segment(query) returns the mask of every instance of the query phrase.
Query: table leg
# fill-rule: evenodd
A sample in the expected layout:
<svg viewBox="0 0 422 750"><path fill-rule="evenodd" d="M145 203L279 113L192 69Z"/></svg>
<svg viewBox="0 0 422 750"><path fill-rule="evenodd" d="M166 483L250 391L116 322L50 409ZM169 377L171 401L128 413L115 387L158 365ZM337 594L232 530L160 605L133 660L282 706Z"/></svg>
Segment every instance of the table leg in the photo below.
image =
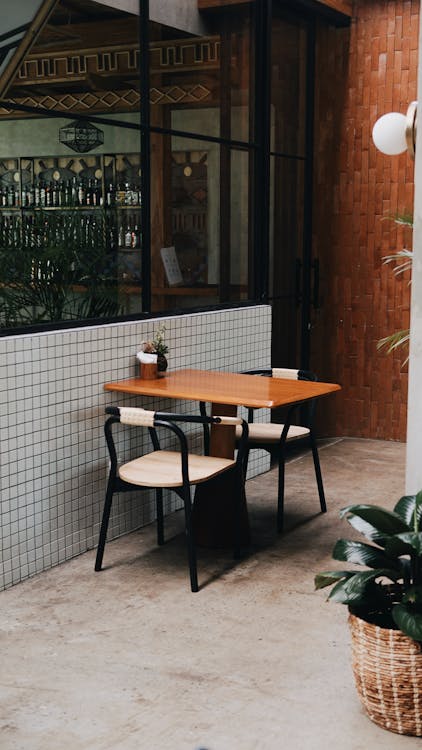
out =
<svg viewBox="0 0 422 750"><path fill-rule="evenodd" d="M240 547L247 547L250 543L249 522L245 494L236 477L236 472L228 472L204 484L197 485L192 514L192 519L197 545L212 548L234 548L234 521L236 493L241 493L239 510L240 536ZM233 458L235 449L235 428L213 424L211 432L210 454L227 458ZM236 416L237 408L231 405L212 404L212 415L231 416Z"/></svg>
<svg viewBox="0 0 422 750"><path fill-rule="evenodd" d="M233 458L235 451L235 427L214 424L211 428L210 445L210 455L225 458ZM211 404L211 416L237 416L237 407L234 405Z"/></svg>

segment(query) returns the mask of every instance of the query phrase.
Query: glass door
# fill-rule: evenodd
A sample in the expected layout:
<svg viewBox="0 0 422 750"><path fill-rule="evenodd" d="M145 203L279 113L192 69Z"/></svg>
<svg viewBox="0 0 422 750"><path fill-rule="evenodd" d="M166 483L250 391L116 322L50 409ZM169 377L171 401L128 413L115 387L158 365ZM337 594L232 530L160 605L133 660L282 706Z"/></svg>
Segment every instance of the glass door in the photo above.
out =
<svg viewBox="0 0 422 750"><path fill-rule="evenodd" d="M310 253L311 231L311 192L308 118L312 116L307 95L309 76L309 32L306 20L286 15L275 6L272 23L271 68L271 107L270 118L271 140L270 189L270 215L269 300L273 308L273 340L272 363L277 366L306 367L308 353L311 260Z"/></svg>

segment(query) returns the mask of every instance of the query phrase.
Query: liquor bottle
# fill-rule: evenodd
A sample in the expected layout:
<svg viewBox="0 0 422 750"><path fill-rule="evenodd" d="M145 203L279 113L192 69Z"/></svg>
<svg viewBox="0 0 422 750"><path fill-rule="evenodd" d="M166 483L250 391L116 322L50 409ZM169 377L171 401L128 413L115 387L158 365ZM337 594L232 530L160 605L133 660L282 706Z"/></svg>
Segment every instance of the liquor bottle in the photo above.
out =
<svg viewBox="0 0 422 750"><path fill-rule="evenodd" d="M117 187L116 197L116 201L117 205L124 205L125 203L125 190L123 186L119 183Z"/></svg>
<svg viewBox="0 0 422 750"><path fill-rule="evenodd" d="M124 226L120 225L118 231L118 248L122 248L124 245L124 236L123 227Z"/></svg>
<svg viewBox="0 0 422 750"><path fill-rule="evenodd" d="M124 198L124 204L127 205L132 205L132 191L129 183L127 182L125 183Z"/></svg>
<svg viewBox="0 0 422 750"><path fill-rule="evenodd" d="M108 232L109 238L109 248L112 252L116 247L116 239L114 227L110 227Z"/></svg>
<svg viewBox="0 0 422 750"><path fill-rule="evenodd" d="M7 190L7 206L9 207L13 207L14 203L14 190L12 186L9 186Z"/></svg>
<svg viewBox="0 0 422 750"><path fill-rule="evenodd" d="M17 184L14 188L14 206L18 207L20 204L20 191L19 184Z"/></svg>
<svg viewBox="0 0 422 750"><path fill-rule="evenodd" d="M82 180L81 180L78 187L77 200L77 204L81 206L85 205L86 192L85 187L85 186Z"/></svg>
<svg viewBox="0 0 422 750"><path fill-rule="evenodd" d="M32 184L28 184L26 188L26 206L31 208L34 204L34 187Z"/></svg>
<svg viewBox="0 0 422 750"><path fill-rule="evenodd" d="M95 179L94 182L92 189L92 205L97 206L102 205L102 200L100 184L99 185L98 179Z"/></svg>
<svg viewBox="0 0 422 750"><path fill-rule="evenodd" d="M124 240L124 244L125 248L131 248L132 244L132 231L130 226L128 225L126 229Z"/></svg>
<svg viewBox="0 0 422 750"><path fill-rule="evenodd" d="M57 197L58 205L60 206L64 206L66 205L65 200L65 185L64 181L61 180L58 184L57 189Z"/></svg>
<svg viewBox="0 0 422 750"><path fill-rule="evenodd" d="M51 205L55 207L59 206L59 194L58 185L56 181L55 181L51 183Z"/></svg>
<svg viewBox="0 0 422 750"><path fill-rule="evenodd" d="M97 228L97 224L95 220L95 218L91 218L90 225L88 235L88 243L90 247L95 248L96 244Z"/></svg>
<svg viewBox="0 0 422 750"><path fill-rule="evenodd" d="M63 206L67 206L71 205L71 182L72 181L68 180L67 181L64 185L63 200Z"/></svg>
<svg viewBox="0 0 422 750"><path fill-rule="evenodd" d="M20 229L17 218L13 216L12 220L13 234L13 246L15 247L19 244L20 240Z"/></svg>
<svg viewBox="0 0 422 750"><path fill-rule="evenodd" d="M45 207L46 203L46 186L43 180L40 183L40 205L41 207Z"/></svg>
<svg viewBox="0 0 422 750"><path fill-rule="evenodd" d="M38 179L37 179L34 185L34 203L35 207L39 207L40 205L40 184Z"/></svg>
<svg viewBox="0 0 422 750"><path fill-rule="evenodd" d="M46 182L45 187L45 201L44 205L49 208L52 204L52 188L51 183Z"/></svg>
<svg viewBox="0 0 422 750"><path fill-rule="evenodd" d="M116 199L114 185L110 183L107 190L106 199L107 206L114 206L115 204L115 197Z"/></svg>
<svg viewBox="0 0 422 750"><path fill-rule="evenodd" d="M89 177L85 193L85 204L88 206L92 205L93 194L92 181Z"/></svg>
<svg viewBox="0 0 422 750"><path fill-rule="evenodd" d="M136 224L133 231L132 232L132 240L131 247L135 249L140 247L140 231L138 225Z"/></svg>
<svg viewBox="0 0 422 750"><path fill-rule="evenodd" d="M78 190L76 177L75 176L72 178L71 187L71 205L74 206L78 205Z"/></svg>

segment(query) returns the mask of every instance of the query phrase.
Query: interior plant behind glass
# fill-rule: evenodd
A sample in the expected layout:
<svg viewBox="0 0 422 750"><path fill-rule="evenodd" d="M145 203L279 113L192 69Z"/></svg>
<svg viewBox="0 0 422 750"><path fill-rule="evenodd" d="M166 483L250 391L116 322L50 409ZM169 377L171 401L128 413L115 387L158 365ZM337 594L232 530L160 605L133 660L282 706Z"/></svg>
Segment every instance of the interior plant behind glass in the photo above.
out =
<svg viewBox="0 0 422 750"><path fill-rule="evenodd" d="M0 251L0 327L17 327L36 324L44 322L108 317L120 314L120 307L117 295L117 256L109 247L105 218L102 214L97 218L73 211L64 214L39 211L29 216L3 218Z"/></svg>

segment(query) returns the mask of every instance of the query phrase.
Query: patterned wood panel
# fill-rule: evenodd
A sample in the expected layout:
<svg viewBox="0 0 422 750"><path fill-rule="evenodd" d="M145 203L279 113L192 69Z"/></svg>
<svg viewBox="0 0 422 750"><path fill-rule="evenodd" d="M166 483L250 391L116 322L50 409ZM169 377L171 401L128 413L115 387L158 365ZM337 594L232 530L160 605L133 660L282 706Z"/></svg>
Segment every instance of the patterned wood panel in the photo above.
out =
<svg viewBox="0 0 422 750"><path fill-rule="evenodd" d="M414 166L407 154L390 158L378 152L372 143L371 130L376 119L384 113L393 110L405 113L409 102L416 98L419 15L420 1L357 0L351 29L320 28L318 33L315 191L314 252L320 257L322 271L321 288L323 306L314 319L312 366L323 379L341 383L344 389L335 399L335 408L327 401L322 421L325 433L385 439L406 440L407 367L402 365L405 354L387 355L377 351L376 341L392 332L409 326L410 289L408 277L395 278L390 267L383 264L382 257L411 243L411 235L386 219L388 215L412 211Z"/></svg>

